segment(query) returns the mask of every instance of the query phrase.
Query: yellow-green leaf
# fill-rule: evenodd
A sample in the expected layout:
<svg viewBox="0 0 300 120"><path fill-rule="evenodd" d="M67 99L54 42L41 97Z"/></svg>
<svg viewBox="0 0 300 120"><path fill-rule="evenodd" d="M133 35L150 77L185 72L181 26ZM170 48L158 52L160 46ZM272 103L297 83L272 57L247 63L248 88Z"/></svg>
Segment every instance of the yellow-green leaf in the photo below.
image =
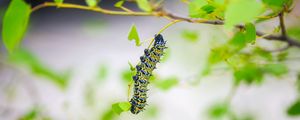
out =
<svg viewBox="0 0 300 120"><path fill-rule="evenodd" d="M63 3L63 0L54 0L55 2L55 3L59 4Z"/></svg>
<svg viewBox="0 0 300 120"><path fill-rule="evenodd" d="M112 106L112 110L116 113L120 115L122 112L125 112L130 110L131 104L128 102L120 102L118 103L114 103Z"/></svg>
<svg viewBox="0 0 300 120"><path fill-rule="evenodd" d="M181 36L186 40L190 41L191 42L197 42L198 38L198 34L197 31L187 30L185 30L181 32Z"/></svg>
<svg viewBox="0 0 300 120"><path fill-rule="evenodd" d="M254 20L262 11L263 10L263 6L261 2L256 0L232 0L227 7L227 9L225 13L225 27L230 28L231 28L235 25L242 23L250 22Z"/></svg>
<svg viewBox="0 0 300 120"><path fill-rule="evenodd" d="M248 43L250 43L254 41L255 41L256 37L256 31L255 26L251 23L247 23L245 26L245 38Z"/></svg>
<svg viewBox="0 0 300 120"><path fill-rule="evenodd" d="M137 30L136 26L133 24L131 27L130 31L128 35L128 40L133 41L131 40L135 40L136 46L140 46L141 45L139 36Z"/></svg>
<svg viewBox="0 0 300 120"><path fill-rule="evenodd" d="M150 3L149 4L148 0L136 0L137 3L139 8L144 11L149 12L153 11L152 10Z"/></svg>
<svg viewBox="0 0 300 120"><path fill-rule="evenodd" d="M93 7L97 6L98 0L85 0L86 4L91 7Z"/></svg>
<svg viewBox="0 0 300 120"><path fill-rule="evenodd" d="M42 63L38 58L31 53L25 50L18 50L13 53L9 55L9 60L14 63L18 65L21 65L25 67L30 70L31 70L32 73L46 78L52 82L56 84L62 88L66 88L67 87L70 74L69 71L65 72L58 72L51 69L47 66Z"/></svg>
<svg viewBox="0 0 300 120"><path fill-rule="evenodd" d="M177 85L179 84L177 83L179 83L177 78L175 77L171 77L166 79L160 80L156 80L155 83L156 87L161 89L162 90L168 90L173 87Z"/></svg>
<svg viewBox="0 0 300 120"><path fill-rule="evenodd" d="M122 1L119 1L113 5L118 8L121 7L122 7L122 6L124 2L124 0L120 0Z"/></svg>
<svg viewBox="0 0 300 120"><path fill-rule="evenodd" d="M25 3L25 1L21 0L12 0L4 16L3 22L2 35L3 41L5 46L10 53L14 51L19 45L27 29L27 26L29 21L31 10L31 8L29 4Z"/></svg>

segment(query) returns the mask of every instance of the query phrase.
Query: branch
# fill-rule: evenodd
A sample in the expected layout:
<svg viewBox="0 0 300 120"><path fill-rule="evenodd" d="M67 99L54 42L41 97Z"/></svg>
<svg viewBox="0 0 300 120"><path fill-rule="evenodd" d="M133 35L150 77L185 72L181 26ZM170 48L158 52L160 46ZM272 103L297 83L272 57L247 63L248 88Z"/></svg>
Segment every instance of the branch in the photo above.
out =
<svg viewBox="0 0 300 120"><path fill-rule="evenodd" d="M176 20L180 21L184 21L192 23L199 23L217 25L224 25L224 21L220 20L197 19L181 17L170 13L162 9L157 10L152 12L147 12L129 11L131 12L125 11L118 11L110 10L99 7L92 7L74 4L67 3L63 3L59 4L52 2L46 2L44 3L39 5L33 8L32 7L32 12L37 11L37 10L42 8L49 7L66 8L79 9L97 12L105 14L114 15L134 16L151 16L162 17L167 19L171 21ZM256 35L268 40L275 40L279 41L286 42L290 45L288 46L294 46L300 48L300 42L297 40L290 38L286 35L286 31L284 25L283 17L283 13L279 14L279 15L282 34L281 36L271 35L264 36L265 34L259 31L256 32ZM245 26L243 25L238 25L235 27L240 28L245 28Z"/></svg>
<svg viewBox="0 0 300 120"><path fill-rule="evenodd" d="M284 16L284 12L282 11L279 15L279 19L281 31L283 37L286 37L287 36L286 31L285 25L284 22L284 18L283 18Z"/></svg>

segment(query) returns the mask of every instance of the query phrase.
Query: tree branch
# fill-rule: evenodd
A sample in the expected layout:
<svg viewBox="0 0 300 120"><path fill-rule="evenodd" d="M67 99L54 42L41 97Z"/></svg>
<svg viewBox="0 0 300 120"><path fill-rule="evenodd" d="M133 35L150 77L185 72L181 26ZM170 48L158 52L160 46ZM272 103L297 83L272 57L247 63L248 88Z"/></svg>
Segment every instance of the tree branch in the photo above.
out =
<svg viewBox="0 0 300 120"><path fill-rule="evenodd" d="M224 21L220 20L197 19L182 17L172 14L162 9L157 10L152 12L145 12L129 11L131 12L125 11L118 11L110 10L99 7L92 7L74 4L67 3L63 3L59 4L52 2L46 2L43 4L41 4L33 8L32 7L32 12L33 12L39 9L47 7L67 8L79 9L97 12L105 14L114 15L134 16L150 16L163 17L169 20L175 20L184 21L192 23L200 23L216 25L224 25ZM290 45L288 46L294 46L300 48L300 42L297 40L290 38L287 36L284 24L283 16L283 12L279 14L281 30L282 30L282 34L281 36L271 35L264 36L265 34L259 31L255 32L257 36L263 36L264 39L271 40L275 40L279 41L286 42ZM235 27L239 28L243 28L246 26L242 25L238 25Z"/></svg>

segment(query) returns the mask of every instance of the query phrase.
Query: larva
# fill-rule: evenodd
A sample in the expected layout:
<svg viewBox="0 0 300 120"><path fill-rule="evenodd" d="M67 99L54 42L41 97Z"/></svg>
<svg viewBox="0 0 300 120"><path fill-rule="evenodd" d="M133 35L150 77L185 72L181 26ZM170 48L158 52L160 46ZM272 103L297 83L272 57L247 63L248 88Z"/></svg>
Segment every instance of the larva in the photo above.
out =
<svg viewBox="0 0 300 120"><path fill-rule="evenodd" d="M157 34L159 35L155 35L154 42L153 46L149 49L145 49L144 51L144 55L140 57L140 61L142 61L136 67L137 72L136 72L135 76L132 77L134 81L134 92L133 96L130 101L131 107L130 109L131 113L136 114L137 114L144 110L144 107L148 104L146 103L147 99L147 94L146 92L148 91L147 86L149 83L149 78L151 77L152 73L152 71L156 68L156 64L160 61L161 56L165 53L162 52L168 47L165 46L166 42L163 38L161 34Z"/></svg>

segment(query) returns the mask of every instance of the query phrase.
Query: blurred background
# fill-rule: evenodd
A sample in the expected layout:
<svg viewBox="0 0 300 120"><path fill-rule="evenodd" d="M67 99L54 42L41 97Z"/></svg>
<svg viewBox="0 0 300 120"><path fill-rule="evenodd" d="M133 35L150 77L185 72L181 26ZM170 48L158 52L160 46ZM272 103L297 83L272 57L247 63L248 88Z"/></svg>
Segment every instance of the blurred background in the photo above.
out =
<svg viewBox="0 0 300 120"><path fill-rule="evenodd" d="M242 85L233 89L232 75L224 66L214 69L212 74L204 77L200 75L205 66L211 49L216 43L226 41L232 34L221 26L181 22L172 26L162 33L169 47L162 61L154 72L156 81L149 85L147 109L136 116L128 112L117 115L112 112L111 105L117 102L126 101L132 96L128 96L128 84L131 79L131 74L128 62L135 65L139 62L139 58L149 43L149 38L153 37L162 27L170 22L166 19L154 17L124 16L112 16L89 11L70 9L58 9L54 7L47 7L39 10L31 14L29 28L24 39L21 44L22 51L13 56L8 56L4 47L1 43L0 66L0 120L7 120L26 119L36 115L38 119L57 120L142 120L192 120L231 119L220 115L230 107L231 115L240 120L300 120L300 117L291 117L286 114L286 110L297 97L297 91L294 84L299 68L298 48L289 49L291 59L286 61L290 72L280 77L266 76L262 85ZM180 16L187 16L188 7L179 0L166 0L164 6L169 11ZM299 24L300 3L296 0L294 10L286 18L287 27ZM143 45L138 48L133 41L128 41L127 36L130 28L134 23L137 27ZM257 29L264 31L271 31L278 23L277 19L273 19L269 22L258 24ZM100 5L104 8L118 10L112 6L119 0L102 0ZM0 18L2 18L10 0L0 0ZM84 0L65 0L66 3L73 3L85 5ZM27 0L33 7L45 1ZM138 10L137 6L133 3L124 4L131 9ZM269 47L271 41L259 40L260 44ZM224 104L225 100L230 100L229 104Z"/></svg>

